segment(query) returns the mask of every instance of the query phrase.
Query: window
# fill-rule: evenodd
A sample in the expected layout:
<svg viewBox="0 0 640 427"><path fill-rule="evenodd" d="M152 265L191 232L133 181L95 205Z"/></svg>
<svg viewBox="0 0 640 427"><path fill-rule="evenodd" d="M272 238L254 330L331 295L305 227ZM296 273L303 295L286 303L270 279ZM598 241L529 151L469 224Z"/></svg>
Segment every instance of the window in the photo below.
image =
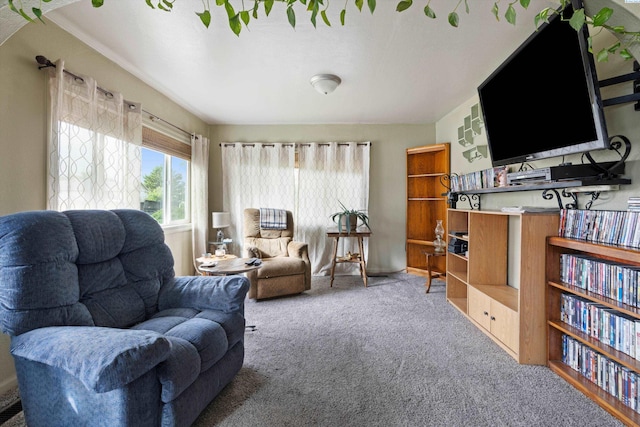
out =
<svg viewBox="0 0 640 427"><path fill-rule="evenodd" d="M190 222L189 196L190 192L190 147L185 144L145 127L143 131L142 166L140 204L142 210L150 214L162 225L170 225L181 224Z"/></svg>

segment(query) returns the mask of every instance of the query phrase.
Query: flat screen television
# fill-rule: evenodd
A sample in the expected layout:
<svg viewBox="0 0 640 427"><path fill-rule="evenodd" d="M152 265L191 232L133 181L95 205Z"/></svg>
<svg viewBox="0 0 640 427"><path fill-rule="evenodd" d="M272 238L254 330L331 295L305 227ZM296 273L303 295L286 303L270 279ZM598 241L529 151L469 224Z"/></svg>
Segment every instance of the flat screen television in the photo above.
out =
<svg viewBox="0 0 640 427"><path fill-rule="evenodd" d="M548 22L543 24L477 88L493 167L608 148L609 144L602 103L593 56L588 50L588 31L585 25L581 31L576 31L556 14ZM574 6L581 6L581 2L574 1Z"/></svg>

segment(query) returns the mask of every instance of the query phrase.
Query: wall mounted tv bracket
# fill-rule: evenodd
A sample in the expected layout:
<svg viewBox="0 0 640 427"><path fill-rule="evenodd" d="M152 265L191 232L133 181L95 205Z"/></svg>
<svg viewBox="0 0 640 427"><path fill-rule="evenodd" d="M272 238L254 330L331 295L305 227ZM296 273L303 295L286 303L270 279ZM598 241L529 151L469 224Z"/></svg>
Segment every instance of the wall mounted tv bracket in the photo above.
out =
<svg viewBox="0 0 640 427"><path fill-rule="evenodd" d="M601 88L629 81L633 81L633 94L625 95L603 100L603 106L605 107L624 103L635 102L634 108L636 111L640 111L640 66L638 62L634 60L633 65L633 72L619 76L599 81L598 83Z"/></svg>

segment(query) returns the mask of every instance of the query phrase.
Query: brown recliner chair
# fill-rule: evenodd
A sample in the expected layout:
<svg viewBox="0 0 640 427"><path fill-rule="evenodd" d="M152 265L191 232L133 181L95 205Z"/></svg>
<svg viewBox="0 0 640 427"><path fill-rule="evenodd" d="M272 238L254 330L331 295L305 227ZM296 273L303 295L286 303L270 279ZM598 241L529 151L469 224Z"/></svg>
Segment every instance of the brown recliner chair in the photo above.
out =
<svg viewBox="0 0 640 427"><path fill-rule="evenodd" d="M260 229L260 210L254 208L244 209L244 224L243 233L244 239L243 256L250 258L260 258L263 262L259 269L248 274L251 284L248 296L255 299L261 299L300 293L311 288L311 266L308 254L308 247L307 243L293 241L293 217L291 212L287 211L286 229Z"/></svg>

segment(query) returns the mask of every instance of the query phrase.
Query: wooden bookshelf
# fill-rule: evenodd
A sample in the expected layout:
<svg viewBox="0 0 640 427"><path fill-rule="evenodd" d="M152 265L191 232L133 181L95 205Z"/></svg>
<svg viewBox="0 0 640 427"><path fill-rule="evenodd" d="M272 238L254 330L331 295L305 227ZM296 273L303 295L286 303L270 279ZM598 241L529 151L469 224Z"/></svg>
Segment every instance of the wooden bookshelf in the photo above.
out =
<svg viewBox="0 0 640 427"><path fill-rule="evenodd" d="M640 361L630 355L623 352L562 321L561 316L562 294L572 295L614 310L633 319L640 319L640 309L633 305L600 295L596 292L561 282L561 254L572 254L590 256L593 263L603 261L640 267L640 251L638 250L559 237L549 237L547 242L546 259L547 296L548 357L547 364L552 370L625 424L631 426L640 426L640 414L611 394L563 362L563 336L567 336L583 346L602 355L622 368L636 375L640 386Z"/></svg>
<svg viewBox="0 0 640 427"><path fill-rule="evenodd" d="M447 252L447 300L510 355L520 363L546 365L545 264L546 236L557 235L559 220L558 213L523 213L448 209L449 238L457 238L468 242L468 256Z"/></svg>
<svg viewBox="0 0 640 427"><path fill-rule="evenodd" d="M443 177L448 178L450 171L450 143L442 143L406 149L407 173L407 206L406 229L406 272L426 277L428 273L427 258L424 252L426 247L432 247L435 235L436 220L442 220L445 231L447 227L446 220L447 198L445 194L448 190L442 182ZM432 266L431 270L433 275L440 276L445 274L446 266L446 257L440 256L431 258Z"/></svg>

